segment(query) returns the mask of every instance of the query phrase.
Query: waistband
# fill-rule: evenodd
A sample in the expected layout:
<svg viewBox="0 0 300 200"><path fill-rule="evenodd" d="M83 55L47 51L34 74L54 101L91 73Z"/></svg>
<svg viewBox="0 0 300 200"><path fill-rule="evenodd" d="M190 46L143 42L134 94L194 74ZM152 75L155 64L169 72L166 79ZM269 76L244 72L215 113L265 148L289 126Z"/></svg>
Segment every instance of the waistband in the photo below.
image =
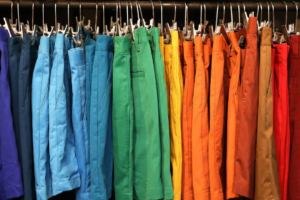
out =
<svg viewBox="0 0 300 200"><path fill-rule="evenodd" d="M49 52L50 50L50 46L49 48L50 42L50 38L48 37L42 36L40 41L39 50L40 51Z"/></svg>
<svg viewBox="0 0 300 200"><path fill-rule="evenodd" d="M130 54L130 37L128 36L124 37L115 37L114 40L114 51L116 52Z"/></svg>
<svg viewBox="0 0 300 200"><path fill-rule="evenodd" d="M229 38L233 47L239 47L238 41L237 40L236 35L234 31L231 31L228 35Z"/></svg>
<svg viewBox="0 0 300 200"><path fill-rule="evenodd" d="M171 34L172 46L175 47L179 47L178 31L172 31Z"/></svg>
<svg viewBox="0 0 300 200"><path fill-rule="evenodd" d="M80 66L85 65L85 63L84 52L82 47L78 47L80 48L73 48L68 51L70 66Z"/></svg>
<svg viewBox="0 0 300 200"><path fill-rule="evenodd" d="M248 33L258 34L257 33L257 17L249 17L248 26Z"/></svg>
<svg viewBox="0 0 300 200"><path fill-rule="evenodd" d="M149 40L153 42L155 44L159 44L159 28L155 27L152 28L148 30L148 36L150 36Z"/></svg>
<svg viewBox="0 0 300 200"><path fill-rule="evenodd" d="M23 37L22 48L23 50L23 48L28 49L30 49L32 39L31 38L28 34L24 33Z"/></svg>
<svg viewBox="0 0 300 200"><path fill-rule="evenodd" d="M205 62L209 62L210 61L211 53L211 45L204 45L203 49L204 51L203 57Z"/></svg>
<svg viewBox="0 0 300 200"><path fill-rule="evenodd" d="M184 41L183 43L184 57L192 57L194 56L193 52L194 48L193 41Z"/></svg>
<svg viewBox="0 0 300 200"><path fill-rule="evenodd" d="M203 52L203 48L202 37L201 36L196 36L195 39L195 54L198 53L205 53Z"/></svg>
<svg viewBox="0 0 300 200"><path fill-rule="evenodd" d="M94 45L96 45L96 41L94 41L94 40L90 38L86 38L85 41L85 46Z"/></svg>
<svg viewBox="0 0 300 200"><path fill-rule="evenodd" d="M272 28L268 27L264 27L262 28L261 37L261 46L271 46L272 42Z"/></svg>
<svg viewBox="0 0 300 200"><path fill-rule="evenodd" d="M224 43L223 37L224 38L222 35L215 35L213 41L213 52L222 52L224 48L225 47L223 43Z"/></svg>
<svg viewBox="0 0 300 200"><path fill-rule="evenodd" d="M279 44L273 44L272 46L274 50L275 48L275 59L282 59L287 60L288 57L289 47L287 44L288 43L283 43Z"/></svg>
<svg viewBox="0 0 300 200"><path fill-rule="evenodd" d="M172 60L172 45L170 44L166 44L165 47L164 51L165 49L165 61L167 62L171 62Z"/></svg>
<svg viewBox="0 0 300 200"><path fill-rule="evenodd" d="M89 63L94 62L94 59L96 47L95 45L89 45L85 47L86 55L86 62Z"/></svg>
<svg viewBox="0 0 300 200"><path fill-rule="evenodd" d="M9 52L12 53L20 53L22 44L22 38L20 37L11 37L11 39L10 37L8 41L9 43Z"/></svg>
<svg viewBox="0 0 300 200"><path fill-rule="evenodd" d="M145 27L143 27L136 29L134 32L134 36L135 40L133 42L132 40L132 45L136 45L144 43L148 43L149 42L148 39L147 31Z"/></svg>
<svg viewBox="0 0 300 200"><path fill-rule="evenodd" d="M299 51L300 35L293 35L290 37L291 47L290 51L291 51L290 55L293 59L294 58L298 59L299 57Z"/></svg>
<svg viewBox="0 0 300 200"><path fill-rule="evenodd" d="M55 49L63 49L64 47L64 41L65 43L64 39L65 41L64 37L65 38L63 34L58 34L60 33L56 34L55 43Z"/></svg>
<svg viewBox="0 0 300 200"><path fill-rule="evenodd" d="M98 35L96 45L96 51L104 51L113 52L114 45L113 44L113 40L111 36L103 35Z"/></svg>

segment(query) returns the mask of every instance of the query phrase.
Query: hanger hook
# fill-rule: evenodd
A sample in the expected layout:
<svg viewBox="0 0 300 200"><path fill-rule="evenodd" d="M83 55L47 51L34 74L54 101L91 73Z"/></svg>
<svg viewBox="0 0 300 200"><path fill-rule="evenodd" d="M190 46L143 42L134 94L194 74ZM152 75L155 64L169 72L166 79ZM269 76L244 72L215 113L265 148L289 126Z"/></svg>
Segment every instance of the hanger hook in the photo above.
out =
<svg viewBox="0 0 300 200"><path fill-rule="evenodd" d="M260 3L259 2L260 6L260 11L261 9L260 18L260 25L262 23L262 19L263 11L262 4Z"/></svg>
<svg viewBox="0 0 300 200"><path fill-rule="evenodd" d="M160 0L161 12L161 34L163 31L163 5L161 1Z"/></svg>
<svg viewBox="0 0 300 200"><path fill-rule="evenodd" d="M270 3L272 7L272 17L273 23L273 27L272 30L273 28L272 32L274 33L275 29L275 17L274 10L274 6L272 2L270 2Z"/></svg>
<svg viewBox="0 0 300 200"><path fill-rule="evenodd" d="M288 7L285 1L282 2L285 4L286 9L285 22L285 26L287 26L287 22L288 12Z"/></svg>
<svg viewBox="0 0 300 200"><path fill-rule="evenodd" d="M139 11L138 3L137 0L136 1L137 17L139 21L140 20Z"/></svg>
<svg viewBox="0 0 300 200"><path fill-rule="evenodd" d="M129 23L128 18L129 20L128 15L128 2L126 0L126 24L129 25Z"/></svg>
<svg viewBox="0 0 300 200"><path fill-rule="evenodd" d="M216 14L215 28L215 32L217 28L218 18L219 4L220 3L217 3Z"/></svg>
<svg viewBox="0 0 300 200"><path fill-rule="evenodd" d="M13 23L13 0L11 0L11 23Z"/></svg>
<svg viewBox="0 0 300 200"><path fill-rule="evenodd" d="M223 1L223 24L225 24L225 3Z"/></svg>
<svg viewBox="0 0 300 200"><path fill-rule="evenodd" d="M240 7L239 3L237 3L238 9L238 21L240 27Z"/></svg>
<svg viewBox="0 0 300 200"><path fill-rule="evenodd" d="M95 18L95 31L94 29L95 33L97 31L97 27L98 13L98 1L96 1L96 5ZM68 21L68 23L69 23L69 22Z"/></svg>
<svg viewBox="0 0 300 200"><path fill-rule="evenodd" d="M104 36L106 32L105 28L106 30L105 25L105 9L104 0L102 4L103 8L103 34Z"/></svg>
<svg viewBox="0 0 300 200"><path fill-rule="evenodd" d="M55 28L56 32L58 32L57 19L57 3L56 0L54 5L55 7Z"/></svg>
<svg viewBox="0 0 300 200"><path fill-rule="evenodd" d="M295 4L296 10L296 15L295 26L294 30L295 28L295 34L297 31L297 26L298 12L298 6L296 2L294 1L292 2Z"/></svg>
<svg viewBox="0 0 300 200"><path fill-rule="evenodd" d="M257 20L259 16L259 11L260 5L257 1Z"/></svg>
<svg viewBox="0 0 300 200"><path fill-rule="evenodd" d="M200 24L202 24L202 14L203 6L204 5L200 4Z"/></svg>
<svg viewBox="0 0 300 200"><path fill-rule="evenodd" d="M121 9L121 5L120 0L119 1L119 9L120 23L121 27L122 25L122 18Z"/></svg>
<svg viewBox="0 0 300 200"><path fill-rule="evenodd" d="M154 4L152 0L150 0L152 5L152 13L153 27L155 24L155 15L154 8Z"/></svg>
<svg viewBox="0 0 300 200"><path fill-rule="evenodd" d="M174 0L174 22L176 22L176 2Z"/></svg>
<svg viewBox="0 0 300 200"><path fill-rule="evenodd" d="M19 8L19 0L18 0L17 5L17 11L18 21L18 25L19 33L21 31L20 22Z"/></svg>
<svg viewBox="0 0 300 200"><path fill-rule="evenodd" d="M204 23L203 24L207 23L206 22L206 6L204 2L203 6L204 10Z"/></svg>
<svg viewBox="0 0 300 200"><path fill-rule="evenodd" d="M186 0L184 4L185 6L185 17L184 24L186 34L187 32L187 27L188 21L187 23L188 19L188 7L186 3Z"/></svg>
<svg viewBox="0 0 300 200"><path fill-rule="evenodd" d="M131 14L131 19L133 22L133 10L131 0L130 2Z"/></svg>
<svg viewBox="0 0 300 200"><path fill-rule="evenodd" d="M230 5L231 19L231 24L233 28L233 16L232 7L232 3L230 1Z"/></svg>
<svg viewBox="0 0 300 200"><path fill-rule="evenodd" d="M270 12L269 3L267 1L268 14L268 27L270 27Z"/></svg>
<svg viewBox="0 0 300 200"><path fill-rule="evenodd" d="M118 23L118 4L117 0L116 1L116 23Z"/></svg>
<svg viewBox="0 0 300 200"><path fill-rule="evenodd" d="M79 12L80 22L82 20L81 9L81 0L79 2Z"/></svg>
<svg viewBox="0 0 300 200"><path fill-rule="evenodd" d="M145 27L146 24L145 24L145 22L143 17L142 10L141 10L141 7L140 4L138 3L138 7L141 15L141 20L142 20L143 25ZM138 2L138 1L137 1Z"/></svg>
<svg viewBox="0 0 300 200"><path fill-rule="evenodd" d="M34 30L34 2L33 0L32 7L32 30Z"/></svg>

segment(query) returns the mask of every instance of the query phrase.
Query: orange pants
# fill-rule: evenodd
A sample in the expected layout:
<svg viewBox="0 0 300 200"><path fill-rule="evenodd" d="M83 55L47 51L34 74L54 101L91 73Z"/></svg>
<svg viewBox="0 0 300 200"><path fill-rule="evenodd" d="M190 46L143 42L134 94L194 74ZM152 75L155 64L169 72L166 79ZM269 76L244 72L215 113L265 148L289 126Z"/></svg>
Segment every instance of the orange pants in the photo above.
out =
<svg viewBox="0 0 300 200"><path fill-rule="evenodd" d="M195 68L196 72L195 79L194 91L193 104L193 113L192 136L192 170L193 178L194 200L210 200L210 194L209 187L210 189L209 176L208 149L209 125L208 101L209 89L209 68L210 60L211 48L210 44L206 45L202 45L202 38L197 36L195 39Z"/></svg>
<svg viewBox="0 0 300 200"><path fill-rule="evenodd" d="M237 123L238 101L238 92L240 85L239 80L240 76L241 54L240 48L236 37L233 31L229 33L229 37L231 42L231 49L228 70L230 78L230 82L228 98L227 133L227 153L226 172L227 188L226 197L227 199L240 197L239 195L232 193L232 189L234 177L234 173L235 151L235 147L236 129Z"/></svg>
<svg viewBox="0 0 300 200"><path fill-rule="evenodd" d="M182 162L182 200L194 200L193 194L192 169L192 131L193 109L193 103L194 81L194 46L192 41L183 41L184 59L184 69L185 81L183 98L182 127L182 153L183 157Z"/></svg>
<svg viewBox="0 0 300 200"><path fill-rule="evenodd" d="M211 200L224 200L224 194L223 189L224 177L223 175L224 171L224 140L224 76L224 68L226 60L224 51L226 50L226 42L223 36L219 35L215 35L214 40L212 56L211 78L210 93L210 122L209 145L209 166L210 190Z"/></svg>

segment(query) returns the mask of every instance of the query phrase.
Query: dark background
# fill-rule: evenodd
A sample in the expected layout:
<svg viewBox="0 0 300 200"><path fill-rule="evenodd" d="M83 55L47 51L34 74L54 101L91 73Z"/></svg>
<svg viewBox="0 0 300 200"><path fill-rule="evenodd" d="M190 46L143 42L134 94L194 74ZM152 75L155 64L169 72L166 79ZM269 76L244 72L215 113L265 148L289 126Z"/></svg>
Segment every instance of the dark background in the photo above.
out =
<svg viewBox="0 0 300 200"><path fill-rule="evenodd" d="M41 26L42 24L42 1L40 0L31 1L27 0L20 0L20 21L26 23L28 19L31 25L32 18L32 3L35 2L34 11L34 24ZM67 11L67 3L70 2L70 26L76 27L75 15L79 17L79 1L57 1L57 21L65 26L68 22ZM85 24L87 24L87 19L91 19L91 26L95 28L95 9L96 1L89 1L81 0L82 5L81 12L85 19ZM195 28L197 29L200 19L200 1L193 1L187 0L189 21L192 20L195 22ZM275 9L275 28L281 30L280 25L285 24L285 9L283 1L273 1ZM45 0L45 15L44 19L47 24L51 26L55 26L54 1ZM163 23L169 22L171 25L171 21L174 17L174 1L162 1L163 5ZM209 22L209 24L215 24L217 1L211 1L209 2L203 2L206 6L206 18ZM11 18L11 8L10 10L11 1L7 0L0 0L0 24L4 24L3 17ZM105 18L106 24L109 28L110 17L113 16L115 22L116 11L115 13L116 1L105 1ZM184 25L184 1L176 1L177 9L176 21L181 29ZM140 1L141 6L144 18L148 24L150 19L152 18L152 10L150 1ZM218 15L220 20L223 16L223 7L222 3L225 2L226 9L225 16L225 22L231 22L229 5L230 1L224 0L223 2L219 2L220 6ZM287 1L288 9L288 24L295 23L296 11L294 3ZM257 6L256 2L247 2L239 1L241 13L243 12L242 2L245 4L248 15L251 11L255 11L255 15L256 17ZM75 196L74 191L70 191L51 198L53 200L75 200ZM153 0L155 7L155 27L159 21L160 23L161 15L160 4L158 0ZM103 1L99 1L98 18L98 24L101 33L103 29L103 18L102 5ZM266 1L261 1L263 8L263 20L268 20L268 11ZM237 2L232 2L234 22L238 22ZM126 1L121 1L122 11L122 21L126 23ZM132 0L133 8L133 20L136 24L137 16L135 2ZM17 1L14 1L13 13L14 23L17 16ZM270 5L270 19L272 22L272 9ZM128 7L130 19L130 6L129 9Z"/></svg>

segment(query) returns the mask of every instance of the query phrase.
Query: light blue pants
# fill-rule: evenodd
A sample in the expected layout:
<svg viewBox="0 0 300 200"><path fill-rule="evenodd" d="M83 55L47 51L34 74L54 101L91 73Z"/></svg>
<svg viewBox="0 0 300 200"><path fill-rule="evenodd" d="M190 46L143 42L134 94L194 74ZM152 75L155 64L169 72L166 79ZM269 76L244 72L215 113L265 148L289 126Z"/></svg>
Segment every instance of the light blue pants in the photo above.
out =
<svg viewBox="0 0 300 200"><path fill-rule="evenodd" d="M32 118L33 140L34 165L36 194L37 200L46 200L52 196L52 187L51 178L49 149L49 100L48 102L49 94L49 85L51 65L50 38L46 37L41 37L37 60L35 66L33 74L32 83Z"/></svg>
<svg viewBox="0 0 300 200"><path fill-rule="evenodd" d="M95 53L96 47L96 42L93 40L89 38L88 37L85 41L85 48L86 66L86 95L87 113L88 132L89 133L90 115L91 93L91 82L92 72L94 60Z"/></svg>
<svg viewBox="0 0 300 200"><path fill-rule="evenodd" d="M81 178L81 187L76 190L76 200L90 200L90 187L91 179L90 172L89 149L89 144L87 128L86 98L85 90L86 88L86 76L85 78L86 70L84 52L83 48L74 48L68 51L69 58L71 70L72 84L73 99L72 104L72 120L74 129L75 139L75 148L76 156L78 163L79 171Z"/></svg>
<svg viewBox="0 0 300 200"><path fill-rule="evenodd" d="M67 52L70 48L70 40L62 34L57 34L55 44L53 58L54 58L51 72L49 92L49 140L50 162L52 177L53 196L62 192L71 190L80 187L80 175L78 171L78 164L75 155L75 138L71 122L71 92L70 76L65 73L70 73L70 67L68 64L68 54Z"/></svg>
<svg viewBox="0 0 300 200"><path fill-rule="evenodd" d="M112 145L111 108L111 98L112 76L113 52L113 39L109 36L99 35L97 39L95 57L92 72L91 97L90 118L90 152L91 174L91 200L106 200L111 197L112 185Z"/></svg>

